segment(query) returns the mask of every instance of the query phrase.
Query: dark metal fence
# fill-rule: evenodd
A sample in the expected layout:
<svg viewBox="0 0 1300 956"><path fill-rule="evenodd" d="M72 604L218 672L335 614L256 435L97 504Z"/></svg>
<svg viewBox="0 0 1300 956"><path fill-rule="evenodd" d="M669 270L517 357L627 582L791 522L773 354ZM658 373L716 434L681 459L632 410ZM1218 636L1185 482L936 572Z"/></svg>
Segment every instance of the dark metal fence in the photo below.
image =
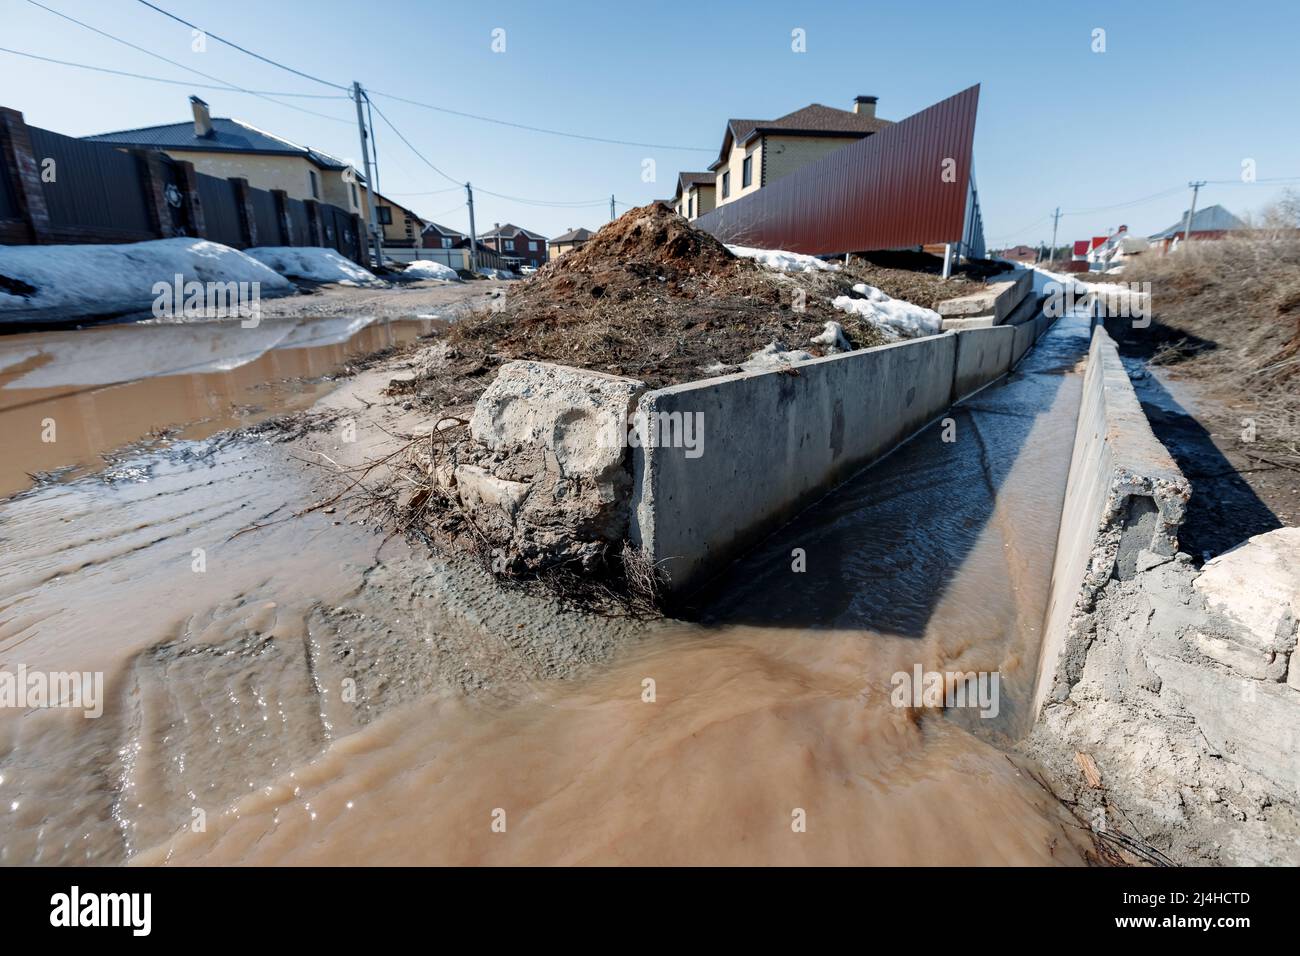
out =
<svg viewBox="0 0 1300 956"><path fill-rule="evenodd" d="M695 219L693 225L727 242L818 255L962 242L966 225L973 141L979 90L978 84L855 143L836 150L761 188Z"/></svg>
<svg viewBox="0 0 1300 956"><path fill-rule="evenodd" d="M313 246L323 244L358 262L366 263L361 218L340 208L312 200L291 199L281 191L268 191L249 186L246 180L215 177L196 172L192 164L172 158L159 151L117 148L106 144L88 142L27 125L20 112L0 106L0 244L121 243L179 236L204 238L237 248L283 245Z"/></svg>

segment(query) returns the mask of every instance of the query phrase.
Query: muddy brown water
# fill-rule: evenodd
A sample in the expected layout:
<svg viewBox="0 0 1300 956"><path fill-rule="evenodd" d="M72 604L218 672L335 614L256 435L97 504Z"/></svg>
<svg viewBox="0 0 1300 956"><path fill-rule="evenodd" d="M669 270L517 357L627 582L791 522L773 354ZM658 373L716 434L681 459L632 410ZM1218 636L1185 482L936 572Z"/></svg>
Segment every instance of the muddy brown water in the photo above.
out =
<svg viewBox="0 0 1300 956"><path fill-rule="evenodd" d="M0 711L0 863L702 863L1038 864L1083 862L1075 822L1000 748L1024 723L1079 393L1087 326L1060 322L1012 377L955 409L956 442L932 428L784 528L717 583L694 620L639 626L580 617L539 599L502 592L481 576L376 535L344 514L312 514L231 539L252 520L273 520L322 491L281 446L182 440L123 459L133 481L90 475L41 487L0 504L0 666L104 671L107 691L104 717L91 721L72 711ZM1003 677L999 716L892 705L894 674L923 670L999 673ZM792 568L793 549L805 551L806 571ZM194 571L195 548L204 550L205 570Z"/></svg>

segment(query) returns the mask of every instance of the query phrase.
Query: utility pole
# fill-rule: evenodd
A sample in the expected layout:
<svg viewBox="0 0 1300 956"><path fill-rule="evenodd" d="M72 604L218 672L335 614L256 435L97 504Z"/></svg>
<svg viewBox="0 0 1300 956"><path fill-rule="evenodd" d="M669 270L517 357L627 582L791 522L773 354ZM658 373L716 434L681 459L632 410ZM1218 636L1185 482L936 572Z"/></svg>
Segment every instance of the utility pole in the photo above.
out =
<svg viewBox="0 0 1300 956"><path fill-rule="evenodd" d="M377 205L375 197L374 181L372 177L369 144L370 137L367 131L362 103L364 95L359 81L353 81L353 96L355 100L366 187L369 193L368 203L369 209L369 224L372 236L376 268L383 268L383 251L381 234L378 228Z"/></svg>
<svg viewBox="0 0 1300 956"><path fill-rule="evenodd" d="M474 211L474 203L471 183L467 182L466 187L468 204L470 236L471 243L470 248L470 272L477 272L477 244Z"/></svg>
<svg viewBox="0 0 1300 956"><path fill-rule="evenodd" d="M1054 257L1057 245L1057 237L1059 221L1061 213L1058 205L1053 215L1054 224L1053 229L1053 237L1051 249L1049 250L1048 257L1049 260Z"/></svg>
<svg viewBox="0 0 1300 956"><path fill-rule="evenodd" d="M615 202L615 198L613 194L611 194L610 201L610 218L612 222L616 217Z"/></svg>
<svg viewBox="0 0 1300 956"><path fill-rule="evenodd" d="M1191 204L1187 213L1184 229L1184 243L1190 243L1192 222L1195 210L1199 188L1206 185L1206 181L1193 181L1188 184L1193 190L1193 194Z"/></svg>

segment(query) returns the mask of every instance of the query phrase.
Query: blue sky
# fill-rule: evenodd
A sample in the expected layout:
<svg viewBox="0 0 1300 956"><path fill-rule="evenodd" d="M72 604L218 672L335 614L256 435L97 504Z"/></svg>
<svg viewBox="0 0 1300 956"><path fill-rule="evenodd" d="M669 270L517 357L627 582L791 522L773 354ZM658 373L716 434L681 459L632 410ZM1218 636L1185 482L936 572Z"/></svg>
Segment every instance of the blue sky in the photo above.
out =
<svg viewBox="0 0 1300 956"><path fill-rule="evenodd" d="M848 109L855 94L876 94L880 116L898 120L974 83L982 84L976 139L976 172L990 245L1050 240L1052 208L1065 210L1059 241L1096 234L1123 223L1144 234L1168 225L1186 208L1188 179L1229 180L1202 189L1200 205L1220 203L1238 214L1258 210L1285 187L1262 180L1291 177L1300 183L1300 60L1294 53L1300 6L1286 1L1236 4L1190 2L983 4L967 2L799 4L783 3L436 3L429 0L315 0L155 0L157 5L266 56L332 81L359 81L376 92L374 102L429 160L458 180L513 197L588 206L533 205L476 193L478 224L509 220L547 235L607 221L609 194L633 205L671 195L678 169L702 169L715 157L727 117L775 117L814 101ZM174 86L84 71L0 53L0 104L22 110L30 123L72 135L186 120L188 93L198 92L214 111L347 158L359 156L353 106L348 100L287 100L339 120L323 119L240 92ZM250 89L328 94L332 91L209 40L205 53L192 52L190 30L131 0L40 0L45 4L187 66ZM18 0L0 0L1 47L183 81L209 82ZM463 230L468 225L460 194L419 160L377 119L381 189L428 217ZM652 148L584 142L456 117L386 99L380 92L520 123L658 145ZM1244 159L1254 159L1260 183L1239 183ZM807 53L791 52L791 30L806 30ZM492 31L505 30L505 52L492 52ZM654 159L657 182L642 182L645 159ZM1096 28L1105 29L1106 52L1091 50Z"/></svg>

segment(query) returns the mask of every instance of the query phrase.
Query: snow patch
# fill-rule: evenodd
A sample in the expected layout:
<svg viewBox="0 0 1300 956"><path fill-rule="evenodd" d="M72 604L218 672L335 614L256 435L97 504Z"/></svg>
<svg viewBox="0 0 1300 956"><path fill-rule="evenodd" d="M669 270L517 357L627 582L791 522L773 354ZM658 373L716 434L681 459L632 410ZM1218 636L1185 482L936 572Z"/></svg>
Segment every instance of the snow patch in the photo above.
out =
<svg viewBox="0 0 1300 956"><path fill-rule="evenodd" d="M366 269L346 258L334 250L321 247L256 247L247 250L247 254L260 261L281 275L314 281L349 286L384 286L384 282Z"/></svg>
<svg viewBox="0 0 1300 956"><path fill-rule="evenodd" d="M0 320L34 319L33 313L51 313L62 319L150 310L155 300L154 283L163 282L173 285L178 274L187 282L259 282L261 295L291 292L290 282L255 258L222 244L194 238L176 238L124 244L0 246L0 275L34 288L34 293L23 295L0 290Z"/></svg>
<svg viewBox="0 0 1300 956"><path fill-rule="evenodd" d="M842 267L838 264L826 261L813 256L781 250L770 250L727 244L726 248L733 254L739 257L753 259L760 264L771 269L784 272L799 272L806 273L820 271L837 271Z"/></svg>
<svg viewBox="0 0 1300 956"><path fill-rule="evenodd" d="M835 321L826 321L823 332L810 338L810 344L822 346L830 354L852 351L852 345L848 340L840 323Z"/></svg>
<svg viewBox="0 0 1300 956"><path fill-rule="evenodd" d="M402 275L407 278L455 281L459 280L459 274L449 266L438 262L427 260L417 260L412 262L403 270Z"/></svg>
<svg viewBox="0 0 1300 956"><path fill-rule="evenodd" d="M834 308L858 316L876 325L897 338L912 338L936 334L941 330L942 318L937 312L891 297L879 289L859 282L852 287L852 291L863 298L855 298L845 295L837 296L832 303Z"/></svg>

